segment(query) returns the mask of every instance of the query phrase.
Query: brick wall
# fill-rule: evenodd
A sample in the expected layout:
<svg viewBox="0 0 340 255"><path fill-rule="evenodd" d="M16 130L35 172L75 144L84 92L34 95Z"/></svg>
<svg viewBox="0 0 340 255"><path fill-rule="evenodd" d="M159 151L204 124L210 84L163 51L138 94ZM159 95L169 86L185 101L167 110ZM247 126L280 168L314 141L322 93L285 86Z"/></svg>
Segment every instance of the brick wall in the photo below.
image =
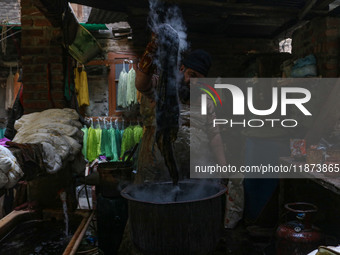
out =
<svg viewBox="0 0 340 255"><path fill-rule="evenodd" d="M48 20L33 4L34 0L22 0L21 5L22 9L21 14L22 34L21 47L22 57L23 79L24 89L23 96L25 113L40 111L47 109L52 108L52 103L48 97L47 67L49 62L50 66L51 80L50 93L56 108L64 108L66 104L63 93L64 83L63 73L64 65L64 51L62 45L62 32L60 28L53 27Z"/></svg>
<svg viewBox="0 0 340 255"><path fill-rule="evenodd" d="M292 39L292 53L294 59L300 58L310 54L314 54L317 60L318 74L324 77L338 77L340 64L339 60L339 50L340 28L340 18L328 17L317 18L294 32Z"/></svg>
<svg viewBox="0 0 340 255"><path fill-rule="evenodd" d="M5 22L12 24L20 24L20 6L19 1L7 0L0 0L0 23ZM17 62L19 58L18 53L18 47L20 47L20 33L13 36L7 38L6 43L6 50L5 54L0 48L0 62L13 63ZM6 126L7 113L5 109L5 94L6 88L5 90L6 81L10 71L9 67L0 64L0 129ZM8 32L8 35L17 31L12 29L12 30ZM13 74L16 70L15 66L12 70Z"/></svg>

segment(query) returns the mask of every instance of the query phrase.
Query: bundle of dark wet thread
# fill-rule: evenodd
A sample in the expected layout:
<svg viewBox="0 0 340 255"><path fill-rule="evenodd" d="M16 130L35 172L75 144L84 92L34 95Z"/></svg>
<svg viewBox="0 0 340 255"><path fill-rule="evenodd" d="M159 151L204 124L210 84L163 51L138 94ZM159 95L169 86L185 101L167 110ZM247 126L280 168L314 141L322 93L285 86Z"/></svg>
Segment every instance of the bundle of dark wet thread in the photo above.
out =
<svg viewBox="0 0 340 255"><path fill-rule="evenodd" d="M160 73L156 96L156 121L157 123L156 138L157 145L163 157L174 185L177 185L179 178L178 169L173 151L173 143L177 138L177 134L179 126L179 105L178 90L180 77L179 72L180 53L187 48L185 26L178 7L176 6L166 7L158 1L150 1L149 25L151 29L157 36L157 42L158 48L154 59L154 63Z"/></svg>

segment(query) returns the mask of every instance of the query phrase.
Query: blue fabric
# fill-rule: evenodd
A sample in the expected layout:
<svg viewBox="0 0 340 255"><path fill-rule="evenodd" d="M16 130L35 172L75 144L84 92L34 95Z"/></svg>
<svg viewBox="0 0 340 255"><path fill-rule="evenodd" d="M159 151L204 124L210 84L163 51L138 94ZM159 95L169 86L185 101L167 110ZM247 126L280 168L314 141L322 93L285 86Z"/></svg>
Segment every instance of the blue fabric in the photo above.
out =
<svg viewBox="0 0 340 255"><path fill-rule="evenodd" d="M6 129L4 128L0 128L0 139L3 139L4 137L4 136Z"/></svg>
<svg viewBox="0 0 340 255"><path fill-rule="evenodd" d="M299 68L310 65L316 65L316 59L314 55L312 54L309 55L303 58L301 58L295 61L293 66L292 68L294 69Z"/></svg>
<svg viewBox="0 0 340 255"><path fill-rule="evenodd" d="M245 165L255 165L266 164L277 165L278 163L279 157L290 156L289 139L282 140L284 139L256 138L247 138L246 142L245 159ZM280 179L247 179L247 177L244 181L245 203L245 207L244 214L245 218L252 220L256 220L267 203L278 185Z"/></svg>

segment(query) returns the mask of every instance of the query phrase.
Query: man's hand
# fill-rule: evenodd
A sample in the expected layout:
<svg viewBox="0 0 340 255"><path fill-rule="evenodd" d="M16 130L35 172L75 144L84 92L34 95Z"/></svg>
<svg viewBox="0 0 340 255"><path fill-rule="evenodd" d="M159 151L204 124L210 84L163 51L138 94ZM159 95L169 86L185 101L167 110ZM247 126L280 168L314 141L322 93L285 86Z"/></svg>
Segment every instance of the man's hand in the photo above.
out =
<svg viewBox="0 0 340 255"><path fill-rule="evenodd" d="M153 62L153 58L155 54L157 49L157 45L156 40L157 42L157 37L153 32L152 34L151 41L149 42L143 55L140 62L139 61L138 68L139 70L144 73L150 75L153 73L154 69Z"/></svg>

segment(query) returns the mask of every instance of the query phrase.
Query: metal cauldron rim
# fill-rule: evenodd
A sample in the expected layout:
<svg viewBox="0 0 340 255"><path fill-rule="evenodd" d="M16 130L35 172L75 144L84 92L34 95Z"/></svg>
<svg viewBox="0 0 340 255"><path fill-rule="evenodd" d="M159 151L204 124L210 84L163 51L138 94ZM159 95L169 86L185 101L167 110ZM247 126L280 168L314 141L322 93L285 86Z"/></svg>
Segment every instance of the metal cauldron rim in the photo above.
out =
<svg viewBox="0 0 340 255"><path fill-rule="evenodd" d="M121 196L128 200L142 203L158 205L163 205L182 204L186 203L184 204L199 202L216 198L220 196L226 192L227 188L226 186L221 183L215 186L220 189L220 191L213 195L206 197L201 198L203 199L197 199L184 201L172 202L152 202L143 200L139 200L134 198L129 194L128 195L128 191L134 187L139 186L143 186L149 184L172 184L172 182L152 182L154 183L135 184L131 184L124 188L121 192ZM195 183L195 181L189 180L185 180L183 181L179 181L179 183Z"/></svg>
<svg viewBox="0 0 340 255"><path fill-rule="evenodd" d="M288 210L292 212L299 213L313 213L317 212L318 208L317 206L311 203L305 202L294 202L292 203L288 203L283 206ZM298 206L301 205L309 206L312 209L308 209L302 210L292 208L292 206Z"/></svg>

